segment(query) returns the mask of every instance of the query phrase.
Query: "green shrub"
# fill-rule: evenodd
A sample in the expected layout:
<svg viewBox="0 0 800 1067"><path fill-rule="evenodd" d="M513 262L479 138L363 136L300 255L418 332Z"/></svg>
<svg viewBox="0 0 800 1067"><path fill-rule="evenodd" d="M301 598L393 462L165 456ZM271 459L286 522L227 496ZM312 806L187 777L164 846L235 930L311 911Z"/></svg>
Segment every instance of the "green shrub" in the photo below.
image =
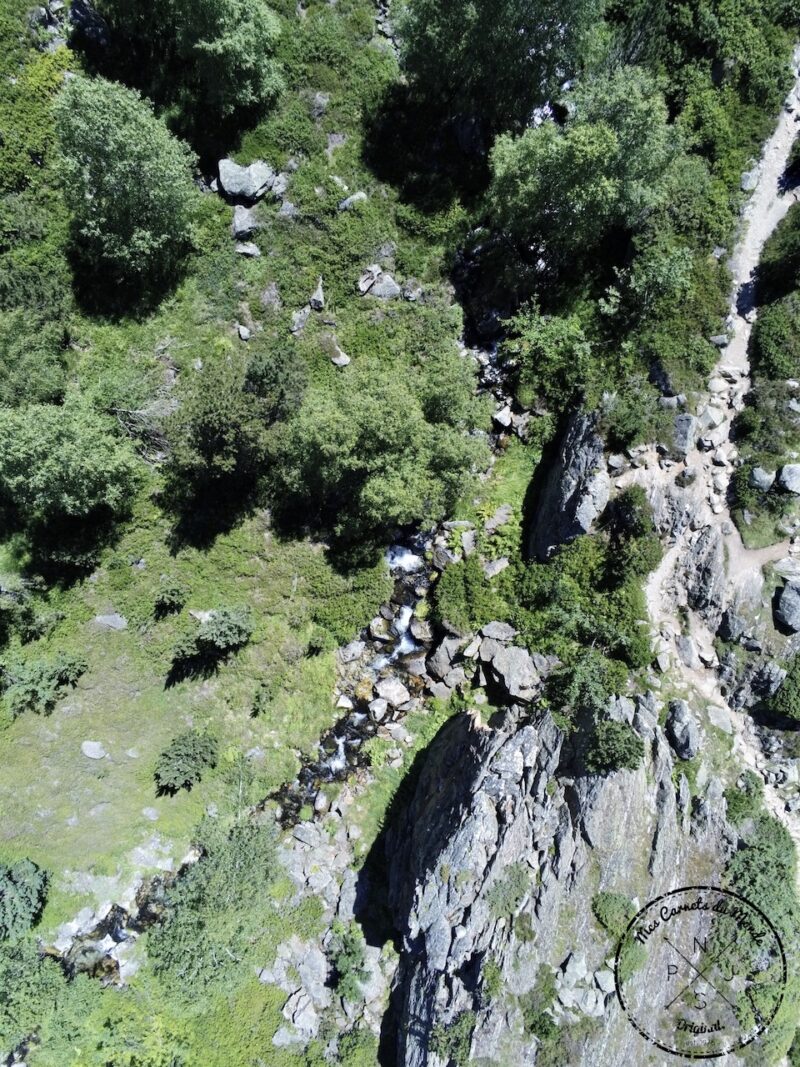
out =
<svg viewBox="0 0 800 1067"><path fill-rule="evenodd" d="M596 723L586 756L586 765L589 772L600 774L622 769L634 770L640 766L644 757L644 743L632 727L626 723L604 720Z"/></svg>
<svg viewBox="0 0 800 1067"><path fill-rule="evenodd" d="M368 1028L362 1027L350 1031L339 1038L338 1043L338 1057L337 1062L343 1067L373 1067L378 1061L378 1039Z"/></svg>
<svg viewBox="0 0 800 1067"><path fill-rule="evenodd" d="M112 436L111 423L74 398L61 407L35 404L21 410L0 409L0 504L13 523L23 529L32 541L37 553L51 560L79 564L95 556L100 539L113 522L125 516L141 479L140 468L129 444Z"/></svg>
<svg viewBox="0 0 800 1067"><path fill-rule="evenodd" d="M497 918L510 917L515 914L531 889L531 871L525 862L518 862L508 867L495 882L487 894L486 898L493 915Z"/></svg>
<svg viewBox="0 0 800 1067"><path fill-rule="evenodd" d="M191 177L191 158L186 147L170 135L163 122L153 114L151 106L135 92L100 78L92 80L79 76L68 81L56 105L56 122L62 155L65 197L72 213L81 254L95 270L111 273L104 283L123 282L145 287L168 280L188 248L191 209L196 193Z"/></svg>
<svg viewBox="0 0 800 1067"><path fill-rule="evenodd" d="M154 774L158 792L172 794L181 789L190 790L201 778L206 769L216 766L218 751L218 742L211 735L194 730L189 730L177 736L159 756Z"/></svg>
<svg viewBox="0 0 800 1067"><path fill-rule="evenodd" d="M490 1002L494 1000L501 994L503 987L502 969L495 959L486 959L483 964L482 969L482 993L484 1000Z"/></svg>
<svg viewBox="0 0 800 1067"><path fill-rule="evenodd" d="M762 779L751 770L747 770L740 776L741 786L738 781L734 787L726 789L724 793L727 805L728 820L737 825L748 819L755 817L763 808L764 785Z"/></svg>
<svg viewBox="0 0 800 1067"><path fill-rule="evenodd" d="M434 588L434 616L440 624L452 627L464 634L475 631L490 621L504 617L508 609L494 585L486 578L478 556L474 554L445 568Z"/></svg>
<svg viewBox="0 0 800 1067"><path fill-rule="evenodd" d="M591 904L593 913L598 922L615 941L621 938L636 913L636 909L630 899L619 893L606 891L602 891L593 896Z"/></svg>
<svg viewBox="0 0 800 1067"><path fill-rule="evenodd" d="M435 1023L431 1036L431 1048L434 1053L448 1063L452 1061L458 1067L467 1067L470 1061L470 1053L472 1038L476 1023L475 1013L471 1011L463 1011L458 1014L451 1023Z"/></svg>
<svg viewBox="0 0 800 1067"><path fill-rule="evenodd" d="M44 905L48 881L47 874L31 861L26 859L12 865L0 864L0 940L17 939L27 932L37 919Z"/></svg>
<svg viewBox="0 0 800 1067"><path fill-rule="evenodd" d="M557 990L554 971L548 966L542 963L538 969L535 983L533 989L519 998L526 1033L536 1037L545 1044L558 1039L559 1027L549 1013L557 997Z"/></svg>
<svg viewBox="0 0 800 1067"><path fill-rule="evenodd" d="M346 924L336 921L332 928L332 934L327 951L333 970L333 984L338 994L345 1000L355 1003L362 999L362 983L368 980L370 974L366 969L365 940L360 928L353 922Z"/></svg>
<svg viewBox="0 0 800 1067"><path fill-rule="evenodd" d="M2 665L0 683L5 701L13 717L17 717L27 710L46 715L52 712L64 689L70 686L74 687L80 677L88 669L88 663L82 656L61 654L51 661L37 660Z"/></svg>
<svg viewBox="0 0 800 1067"><path fill-rule="evenodd" d="M790 662L786 676L780 687L770 701L770 708L776 714L794 720L800 720L800 657L794 657Z"/></svg>
<svg viewBox="0 0 800 1067"><path fill-rule="evenodd" d="M753 363L757 372L766 377L776 379L796 378L800 372L800 293L794 292L788 296L765 307L761 311L755 325L753 339Z"/></svg>
<svg viewBox="0 0 800 1067"><path fill-rule="evenodd" d="M184 607L188 594L186 587L179 580L162 575L158 591L154 601L154 614L159 618L178 612Z"/></svg>
<svg viewBox="0 0 800 1067"><path fill-rule="evenodd" d="M252 948L261 944L266 926L272 919L270 887L279 869L275 856L275 830L271 824L260 825L248 817L228 830L220 820L206 820L201 824L198 843L202 851L201 859L185 871L166 894L166 917L148 936L148 955L158 973L164 976L177 995L193 1003L212 986L230 993L232 976L240 974L243 959L255 965L262 956Z"/></svg>

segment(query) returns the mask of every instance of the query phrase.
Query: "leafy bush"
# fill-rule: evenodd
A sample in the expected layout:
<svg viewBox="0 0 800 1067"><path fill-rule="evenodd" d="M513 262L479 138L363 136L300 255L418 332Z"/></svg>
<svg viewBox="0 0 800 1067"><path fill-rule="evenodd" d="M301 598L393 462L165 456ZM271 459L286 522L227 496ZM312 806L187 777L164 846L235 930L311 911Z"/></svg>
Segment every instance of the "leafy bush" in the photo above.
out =
<svg viewBox="0 0 800 1067"><path fill-rule="evenodd" d="M771 698L770 707L775 714L794 720L800 720L800 657L795 656L790 663L784 680L775 695Z"/></svg>
<svg viewBox="0 0 800 1067"><path fill-rule="evenodd" d="M475 1013L471 1011L462 1011L449 1023L436 1023L431 1034L431 1048L434 1053L448 1063L452 1061L457 1067L467 1067L470 1061L470 1053L472 1038L476 1023Z"/></svg>
<svg viewBox="0 0 800 1067"><path fill-rule="evenodd" d="M275 830L270 824L259 825L248 818L228 831L215 819L202 823L198 843L203 851L200 860L185 871L167 892L165 920L149 934L148 952L157 972L164 975L179 988L177 992L192 1002L213 983L224 988L226 981L240 966L244 958L257 962L252 949L264 935L265 922L270 913L269 888L278 870L275 857Z"/></svg>
<svg viewBox="0 0 800 1067"><path fill-rule="evenodd" d="M154 614L159 618L178 612L184 607L188 594L186 587L176 579L162 575L159 588L154 601Z"/></svg>
<svg viewBox="0 0 800 1067"><path fill-rule="evenodd" d="M753 362L757 372L769 378L781 379L796 378L800 372L800 293L794 293L762 309L755 325L753 339Z"/></svg>
<svg viewBox="0 0 800 1067"><path fill-rule="evenodd" d="M76 400L70 399L64 407L33 405L21 410L0 409L0 503L13 522L25 530L41 554L55 560L80 562L113 521L125 515L140 481L140 468L129 444L112 436L109 422Z"/></svg>
<svg viewBox="0 0 800 1067"><path fill-rule="evenodd" d="M73 217L80 252L95 270L111 272L106 284L116 281L150 287L169 279L187 249L192 206L196 191L191 180L191 158L186 147L174 138L139 94L109 81L78 76L68 81L56 105L56 123L63 158L64 192Z"/></svg>
<svg viewBox="0 0 800 1067"><path fill-rule="evenodd" d="M332 934L327 952L333 968L333 986L343 999L355 1003L362 999L361 984L369 978L369 974L365 967L365 940L360 928L353 922L346 925L338 921L332 926Z"/></svg>
<svg viewBox="0 0 800 1067"><path fill-rule="evenodd" d="M434 587L434 614L439 623L448 625L465 634L476 630L492 620L504 617L507 612L507 607L495 587L486 577L478 557L474 554L461 561L447 567Z"/></svg>
<svg viewBox="0 0 800 1067"><path fill-rule="evenodd" d="M295 347L269 339L263 333L250 342L250 357L247 368L244 387L246 391L255 395L261 403L262 416L268 423L287 418L298 409L305 392L308 374L305 360Z"/></svg>
<svg viewBox="0 0 800 1067"><path fill-rule="evenodd" d="M251 493L265 461L266 453L265 425L259 400L244 388L244 366L238 361L221 354L208 363L192 380L175 412L167 420L165 429L170 448L165 474L167 499L176 507L190 512L204 506L214 511L221 503L236 503Z"/></svg>
<svg viewBox="0 0 800 1067"><path fill-rule="evenodd" d="M560 1028L549 1013L557 996L557 990L554 971L548 966L542 963L538 969L533 990L519 998L526 1033L536 1037L543 1042L550 1042L557 1039Z"/></svg>
<svg viewBox="0 0 800 1067"><path fill-rule="evenodd" d="M64 688L75 685L80 677L88 669L88 662L82 657L62 653L52 661L36 660L25 662L6 664L1 668L0 686L6 703L13 717L17 717L27 710L46 715L51 712L60 698Z"/></svg>
<svg viewBox="0 0 800 1067"><path fill-rule="evenodd" d="M635 770L641 763L644 757L644 743L634 729L626 723L605 720L596 723L586 756L586 767L592 773L604 773L620 769Z"/></svg>
<svg viewBox="0 0 800 1067"><path fill-rule="evenodd" d="M755 817L763 808L764 785L762 779L751 770L745 770L734 787L725 790L728 818L733 824L737 825L749 818Z"/></svg>
<svg viewBox="0 0 800 1067"><path fill-rule="evenodd" d="M218 752L218 744L215 738L207 733L202 733L196 730L188 730L174 738L158 758L154 775L159 793L173 794L182 789L190 790L201 778L206 769L216 767Z"/></svg>
<svg viewBox="0 0 800 1067"><path fill-rule="evenodd" d="M631 900L622 894L614 892L602 891L593 896L591 904L593 913L598 922L610 935L615 942L621 938L636 913L636 909Z"/></svg>
<svg viewBox="0 0 800 1067"><path fill-rule="evenodd" d="M0 940L17 939L26 933L37 919L44 905L48 881L47 874L31 861L26 859L12 865L0 864Z"/></svg>
<svg viewBox="0 0 800 1067"><path fill-rule="evenodd" d="M251 638L253 631L253 624L250 609L246 607L217 609L208 619L201 623L196 632L184 634L179 638L173 650L173 661L179 663L196 659L207 661L216 661L245 646Z"/></svg>
<svg viewBox="0 0 800 1067"><path fill-rule="evenodd" d="M368 1028L362 1027L350 1031L339 1038L338 1043L338 1063L343 1067L373 1067L378 1062L378 1040Z"/></svg>
<svg viewBox="0 0 800 1067"><path fill-rule="evenodd" d="M531 873L527 863L519 862L510 866L491 887L487 894L486 898L493 915L497 918L509 917L515 914L531 889Z"/></svg>

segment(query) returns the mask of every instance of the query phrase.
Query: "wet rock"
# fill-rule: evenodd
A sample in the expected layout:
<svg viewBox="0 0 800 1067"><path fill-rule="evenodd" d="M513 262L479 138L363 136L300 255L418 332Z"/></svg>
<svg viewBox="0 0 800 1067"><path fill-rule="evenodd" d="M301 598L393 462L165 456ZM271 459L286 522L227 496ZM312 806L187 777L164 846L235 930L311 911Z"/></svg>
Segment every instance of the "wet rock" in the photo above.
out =
<svg viewBox="0 0 800 1067"><path fill-rule="evenodd" d="M680 759L687 760L694 758L698 753L700 745L700 733L696 722L685 700L671 700L669 706L669 710L666 722L666 734L674 750Z"/></svg>

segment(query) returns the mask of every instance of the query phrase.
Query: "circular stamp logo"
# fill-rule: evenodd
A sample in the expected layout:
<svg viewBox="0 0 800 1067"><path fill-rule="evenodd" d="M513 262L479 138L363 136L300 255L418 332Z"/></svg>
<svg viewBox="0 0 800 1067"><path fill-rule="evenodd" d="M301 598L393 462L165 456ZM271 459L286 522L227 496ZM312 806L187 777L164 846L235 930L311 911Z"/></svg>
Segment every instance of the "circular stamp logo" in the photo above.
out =
<svg viewBox="0 0 800 1067"><path fill-rule="evenodd" d="M631 921L618 945L615 962L616 989L620 1004L639 1033L663 1051L689 1059L718 1058L752 1042L769 1027L782 1001L787 979L785 951L774 925L760 909L739 894L710 886L694 886L678 889L650 901Z"/></svg>

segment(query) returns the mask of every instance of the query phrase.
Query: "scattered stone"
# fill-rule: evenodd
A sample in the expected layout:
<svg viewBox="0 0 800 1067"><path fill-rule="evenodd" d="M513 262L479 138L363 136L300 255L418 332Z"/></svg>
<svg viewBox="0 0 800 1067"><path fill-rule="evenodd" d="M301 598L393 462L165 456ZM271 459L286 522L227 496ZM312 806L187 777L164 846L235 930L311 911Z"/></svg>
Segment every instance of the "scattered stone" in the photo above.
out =
<svg viewBox="0 0 800 1067"><path fill-rule="evenodd" d="M491 517L484 522L484 530L487 534L492 535L500 528L510 522L513 516L513 507L509 504L501 504Z"/></svg>
<svg viewBox="0 0 800 1067"><path fill-rule="evenodd" d="M277 283L273 281L263 290L260 296L260 303L265 310L279 311L283 306Z"/></svg>
<svg viewBox="0 0 800 1067"><path fill-rule="evenodd" d="M391 677L379 681L376 686L376 690L379 696L393 706L398 707L406 703L411 699L409 691L398 678Z"/></svg>
<svg viewBox="0 0 800 1067"><path fill-rule="evenodd" d="M711 337L709 342L716 347L721 348L727 347L731 341L727 334L719 334Z"/></svg>
<svg viewBox="0 0 800 1067"><path fill-rule="evenodd" d="M88 740L81 743L81 752L88 758L94 760L99 760L106 757L107 753L102 744L96 741Z"/></svg>
<svg viewBox="0 0 800 1067"><path fill-rule="evenodd" d="M730 713L727 709L719 706L708 706L707 713L711 724L730 736L733 732L733 726Z"/></svg>
<svg viewBox="0 0 800 1067"><path fill-rule="evenodd" d="M311 305L307 305L292 314L292 319L291 332L294 334L300 333L305 327L309 319L311 312Z"/></svg>
<svg viewBox="0 0 800 1067"><path fill-rule="evenodd" d="M509 428L512 423L512 413L509 405L505 405L493 413L493 421L499 426L503 428Z"/></svg>
<svg viewBox="0 0 800 1067"><path fill-rule="evenodd" d="M378 698L372 700L368 705L371 713L375 721L378 722L382 721L385 717L388 711L388 701L384 698Z"/></svg>
<svg viewBox="0 0 800 1067"><path fill-rule="evenodd" d="M261 252L257 245L252 242L237 242L235 249L236 253L247 258L258 258L261 256Z"/></svg>
<svg viewBox="0 0 800 1067"><path fill-rule="evenodd" d="M237 330L239 338L243 341L249 341L251 337L251 330L246 326L242 324L237 324Z"/></svg>
<svg viewBox="0 0 800 1067"><path fill-rule="evenodd" d="M402 295L401 288L390 274L384 272L369 290L369 295L384 300L396 299Z"/></svg>
<svg viewBox="0 0 800 1067"><path fill-rule="evenodd" d="M254 212L250 209L241 205L237 205L234 209L232 228L233 235L238 239L243 239L252 235L259 226Z"/></svg>
<svg viewBox="0 0 800 1067"><path fill-rule="evenodd" d="M310 307L316 311L322 311L325 307L325 300L323 286L323 281L322 277L319 277L316 289L309 300Z"/></svg>
<svg viewBox="0 0 800 1067"><path fill-rule="evenodd" d="M366 648L365 642L360 640L356 640L339 650L339 657L342 663L348 663L356 661L362 657Z"/></svg>
<svg viewBox="0 0 800 1067"><path fill-rule="evenodd" d="M279 211L279 216L285 218L294 219L299 215L299 211L293 203L287 200L284 200Z"/></svg>
<svg viewBox="0 0 800 1067"><path fill-rule="evenodd" d="M338 211L349 211L360 203L365 202L368 198L366 192L360 190L355 193L347 197L339 202L338 207Z"/></svg>
<svg viewBox="0 0 800 1067"><path fill-rule="evenodd" d="M762 492L766 492L770 490L776 479L776 472L770 472L759 466L751 469L748 479L750 485Z"/></svg>
<svg viewBox="0 0 800 1067"><path fill-rule="evenodd" d="M502 557L498 559L482 563L485 576L489 581L504 571L510 565L510 561L508 557Z"/></svg>
<svg viewBox="0 0 800 1067"><path fill-rule="evenodd" d="M758 186L759 174L758 168L754 168L753 170L743 173L741 178L740 187L743 192L752 192Z"/></svg>
<svg viewBox="0 0 800 1067"><path fill-rule="evenodd" d="M94 621L95 625L101 630L120 631L127 629L127 619L116 612L111 614L95 616Z"/></svg>
<svg viewBox="0 0 800 1067"><path fill-rule="evenodd" d="M539 676L530 655L525 649L515 646L505 646L498 643L491 660L491 669L512 698L527 701L534 697L539 680Z"/></svg>
<svg viewBox="0 0 800 1067"><path fill-rule="evenodd" d="M219 182L224 193L231 198L240 198L253 202L259 199L272 188L275 178L275 173L266 162L258 160L245 167L239 165L229 159L224 159L219 161Z"/></svg>
<svg viewBox="0 0 800 1067"><path fill-rule="evenodd" d="M681 635L676 638L676 648L680 659L688 668L695 668L699 666L699 660L694 642L690 637Z"/></svg>
<svg viewBox="0 0 800 1067"><path fill-rule="evenodd" d="M501 622L493 621L484 626L480 632L481 636L500 641L511 641L517 635L517 631L511 625ZM465 655L470 654L465 651Z"/></svg>

